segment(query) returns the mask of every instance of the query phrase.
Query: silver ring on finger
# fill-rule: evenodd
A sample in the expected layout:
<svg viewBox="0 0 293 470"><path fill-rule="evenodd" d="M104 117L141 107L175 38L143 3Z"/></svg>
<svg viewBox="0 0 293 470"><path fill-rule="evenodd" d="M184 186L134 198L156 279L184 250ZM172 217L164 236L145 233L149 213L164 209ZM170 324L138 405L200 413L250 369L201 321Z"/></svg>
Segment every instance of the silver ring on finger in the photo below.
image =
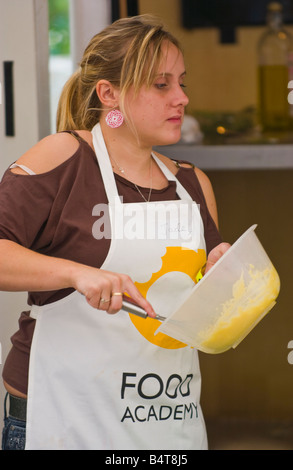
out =
<svg viewBox="0 0 293 470"><path fill-rule="evenodd" d="M111 299L107 299L101 298L100 301L100 303L105 303L110 302Z"/></svg>

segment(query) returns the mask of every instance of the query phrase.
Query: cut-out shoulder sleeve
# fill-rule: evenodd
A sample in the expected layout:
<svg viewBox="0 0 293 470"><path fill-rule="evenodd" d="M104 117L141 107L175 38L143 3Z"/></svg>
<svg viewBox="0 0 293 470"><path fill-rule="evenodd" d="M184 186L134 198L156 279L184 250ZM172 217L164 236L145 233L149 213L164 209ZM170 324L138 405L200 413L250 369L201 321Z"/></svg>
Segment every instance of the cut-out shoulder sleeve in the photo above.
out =
<svg viewBox="0 0 293 470"><path fill-rule="evenodd" d="M9 167L10 169L19 168L21 169L26 173L30 175L35 175L36 173L31 170L31 169L24 165L15 163L13 164Z"/></svg>
<svg viewBox="0 0 293 470"><path fill-rule="evenodd" d="M17 242L26 247L38 250L50 245L63 213L67 208L66 201L72 201L72 186L76 185L84 171L88 174L93 173L96 165L96 159L87 144L81 144L76 152L69 158L52 170L45 173L31 175L12 172L10 168L4 173L0 186L0 239L6 239ZM78 194L77 190L73 194Z"/></svg>
<svg viewBox="0 0 293 470"><path fill-rule="evenodd" d="M21 156L10 168L10 171L15 174L28 175L39 175L53 170L71 158L79 149L80 145L89 145L86 140L75 131L66 131L53 134L48 136L38 142Z"/></svg>

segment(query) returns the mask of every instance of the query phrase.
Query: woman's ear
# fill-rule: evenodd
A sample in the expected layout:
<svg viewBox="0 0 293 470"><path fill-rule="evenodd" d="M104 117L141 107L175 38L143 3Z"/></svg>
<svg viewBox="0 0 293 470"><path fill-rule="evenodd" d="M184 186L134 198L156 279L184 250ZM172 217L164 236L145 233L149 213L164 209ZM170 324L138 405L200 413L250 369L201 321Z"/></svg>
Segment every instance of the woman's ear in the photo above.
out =
<svg viewBox="0 0 293 470"><path fill-rule="evenodd" d="M102 104L107 108L111 109L117 106L117 104L119 101L119 90L110 83L109 81L105 80L101 80L97 83L96 88L96 92L99 99Z"/></svg>

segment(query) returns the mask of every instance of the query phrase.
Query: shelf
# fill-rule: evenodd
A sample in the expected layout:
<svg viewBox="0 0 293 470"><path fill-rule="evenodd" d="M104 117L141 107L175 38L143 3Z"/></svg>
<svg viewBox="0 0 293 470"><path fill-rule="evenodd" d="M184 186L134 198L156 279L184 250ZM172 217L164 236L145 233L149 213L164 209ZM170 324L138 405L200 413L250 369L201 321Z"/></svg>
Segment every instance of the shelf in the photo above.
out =
<svg viewBox="0 0 293 470"><path fill-rule="evenodd" d="M270 170L293 169L293 145L288 144L276 145L272 144L264 145L199 145L177 144L172 146L156 147L155 150L171 158L192 162L196 166L203 170Z"/></svg>

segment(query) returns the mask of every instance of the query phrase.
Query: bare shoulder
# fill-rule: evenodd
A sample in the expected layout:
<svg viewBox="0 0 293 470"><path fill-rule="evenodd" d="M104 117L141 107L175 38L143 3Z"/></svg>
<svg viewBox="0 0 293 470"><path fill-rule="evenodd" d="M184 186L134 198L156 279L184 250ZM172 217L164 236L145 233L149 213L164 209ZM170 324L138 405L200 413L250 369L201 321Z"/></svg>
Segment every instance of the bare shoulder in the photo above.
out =
<svg viewBox="0 0 293 470"><path fill-rule="evenodd" d="M45 173L55 168L71 157L77 150L80 144L76 137L66 132L62 132L60 133L53 134L44 138L32 147L19 158L16 163L25 166L37 174ZM90 132L86 131L77 131L80 136L90 144L91 142ZM25 171L17 167L10 171L20 174L25 174Z"/></svg>
<svg viewBox="0 0 293 470"><path fill-rule="evenodd" d="M211 191L213 191L211 182L209 178L203 171L196 167L195 166L194 170L197 177L204 193Z"/></svg>

